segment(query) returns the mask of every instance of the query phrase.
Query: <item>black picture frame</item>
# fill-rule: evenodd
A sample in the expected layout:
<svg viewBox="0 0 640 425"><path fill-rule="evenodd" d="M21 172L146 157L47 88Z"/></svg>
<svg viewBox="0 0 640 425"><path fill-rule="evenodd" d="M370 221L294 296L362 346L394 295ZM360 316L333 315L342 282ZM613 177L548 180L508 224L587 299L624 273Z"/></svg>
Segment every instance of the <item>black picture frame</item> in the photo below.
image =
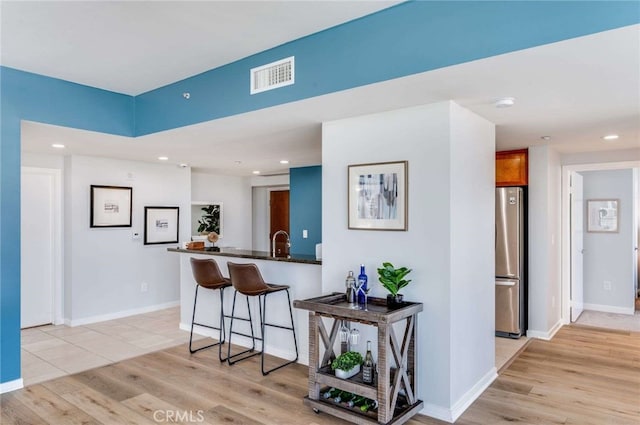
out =
<svg viewBox="0 0 640 425"><path fill-rule="evenodd" d="M145 225L144 232L144 245L150 245L174 243L178 243L179 237L179 207L169 206L144 206L144 221Z"/></svg>
<svg viewBox="0 0 640 425"><path fill-rule="evenodd" d="M103 185L90 185L90 228L107 228L132 227L132 187L113 186Z"/></svg>

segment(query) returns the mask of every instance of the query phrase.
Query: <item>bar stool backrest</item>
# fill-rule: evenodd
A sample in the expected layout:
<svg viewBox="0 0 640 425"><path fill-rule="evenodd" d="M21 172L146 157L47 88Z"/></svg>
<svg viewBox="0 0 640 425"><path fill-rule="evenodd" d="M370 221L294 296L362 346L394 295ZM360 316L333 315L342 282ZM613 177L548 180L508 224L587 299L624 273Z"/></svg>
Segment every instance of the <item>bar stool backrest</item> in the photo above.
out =
<svg viewBox="0 0 640 425"><path fill-rule="evenodd" d="M221 272L217 263L214 259L200 259L190 258L193 275L196 282L203 287L214 287L228 284L229 280L224 277Z"/></svg>
<svg viewBox="0 0 640 425"><path fill-rule="evenodd" d="M266 292L270 288L264 281L256 264L251 263L247 264L242 264L227 262L231 282L234 288L239 292L245 295L258 295Z"/></svg>

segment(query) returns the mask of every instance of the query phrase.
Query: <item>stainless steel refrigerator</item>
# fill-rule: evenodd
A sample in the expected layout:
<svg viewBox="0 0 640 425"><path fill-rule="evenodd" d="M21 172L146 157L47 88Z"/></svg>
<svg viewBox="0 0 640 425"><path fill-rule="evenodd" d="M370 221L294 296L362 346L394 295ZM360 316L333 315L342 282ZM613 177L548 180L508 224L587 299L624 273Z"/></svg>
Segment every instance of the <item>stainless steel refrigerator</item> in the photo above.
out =
<svg viewBox="0 0 640 425"><path fill-rule="evenodd" d="M504 187L496 189L496 215L495 267L496 271L495 288L495 320L496 336L518 338L525 333L525 314L526 287L525 274L526 269L525 258L525 200L523 188L517 187Z"/></svg>

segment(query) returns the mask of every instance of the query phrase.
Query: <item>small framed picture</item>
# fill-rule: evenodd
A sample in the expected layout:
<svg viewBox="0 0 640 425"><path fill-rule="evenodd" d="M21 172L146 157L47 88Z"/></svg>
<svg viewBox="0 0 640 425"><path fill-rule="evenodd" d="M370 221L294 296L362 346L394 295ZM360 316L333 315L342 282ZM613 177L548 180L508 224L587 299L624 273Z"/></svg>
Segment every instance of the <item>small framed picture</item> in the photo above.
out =
<svg viewBox="0 0 640 425"><path fill-rule="evenodd" d="M619 231L618 223L619 207L619 200L615 199L592 199L587 201L587 231L594 233L613 233Z"/></svg>
<svg viewBox="0 0 640 425"><path fill-rule="evenodd" d="M177 243L179 236L179 207L161 206L147 206L145 209L145 221L144 244L147 245L156 244Z"/></svg>
<svg viewBox="0 0 640 425"><path fill-rule="evenodd" d="M348 169L348 228L363 230L386 230L407 231L408 192L407 188L408 162L404 161L392 162L350 165Z"/></svg>
<svg viewBox="0 0 640 425"><path fill-rule="evenodd" d="M113 227L132 227L132 187L90 185L90 228Z"/></svg>

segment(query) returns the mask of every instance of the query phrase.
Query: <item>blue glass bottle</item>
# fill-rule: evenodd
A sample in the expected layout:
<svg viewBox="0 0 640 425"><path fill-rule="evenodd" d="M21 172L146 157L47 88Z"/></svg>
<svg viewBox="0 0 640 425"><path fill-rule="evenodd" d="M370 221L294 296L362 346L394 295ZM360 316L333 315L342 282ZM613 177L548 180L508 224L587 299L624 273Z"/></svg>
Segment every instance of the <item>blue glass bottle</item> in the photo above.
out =
<svg viewBox="0 0 640 425"><path fill-rule="evenodd" d="M358 284L359 288L361 285L362 291L359 291L358 292L357 297L358 304L364 304L365 302L365 296L363 292L361 292L367 290L367 286L368 278L365 272L365 268L364 264L361 264L360 269L360 273L358 276Z"/></svg>

